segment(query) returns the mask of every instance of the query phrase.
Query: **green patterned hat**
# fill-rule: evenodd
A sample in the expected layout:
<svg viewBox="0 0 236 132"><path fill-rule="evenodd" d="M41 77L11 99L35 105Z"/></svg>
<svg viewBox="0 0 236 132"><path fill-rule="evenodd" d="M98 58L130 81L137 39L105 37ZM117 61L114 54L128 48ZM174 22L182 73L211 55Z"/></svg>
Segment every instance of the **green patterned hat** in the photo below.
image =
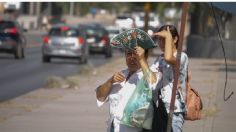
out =
<svg viewBox="0 0 236 132"><path fill-rule="evenodd" d="M141 30L137 28L133 28L133 29L128 30L121 33L113 38L112 37L111 44L111 45L115 47L121 48L132 49L130 50L134 49L135 46L138 45L145 49L148 49L156 47L155 43L154 42L148 34L142 30Z"/></svg>

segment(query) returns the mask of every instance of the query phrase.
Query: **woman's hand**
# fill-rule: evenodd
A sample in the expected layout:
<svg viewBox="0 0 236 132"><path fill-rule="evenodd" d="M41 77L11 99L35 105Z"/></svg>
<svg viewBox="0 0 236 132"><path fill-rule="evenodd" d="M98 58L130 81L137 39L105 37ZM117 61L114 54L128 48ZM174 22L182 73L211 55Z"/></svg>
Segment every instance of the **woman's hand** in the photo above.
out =
<svg viewBox="0 0 236 132"><path fill-rule="evenodd" d="M164 38L171 38L172 40L172 36L169 28L169 25L166 30L163 30L159 32L155 33L154 32L154 36L158 36Z"/></svg>
<svg viewBox="0 0 236 132"><path fill-rule="evenodd" d="M123 82L125 80L125 76L120 72L115 73L112 77L111 80L112 83L119 82Z"/></svg>
<svg viewBox="0 0 236 132"><path fill-rule="evenodd" d="M135 49L135 52L138 57L139 60L144 59L145 59L145 51L142 47L138 46L137 46L133 49Z"/></svg>
<svg viewBox="0 0 236 132"><path fill-rule="evenodd" d="M155 35L159 36L161 41L160 40L160 45L164 47L163 49L164 51L164 57L165 61L169 64L175 65L176 63L176 56L175 58L174 53L176 50L176 43L178 39L177 37L173 38L172 39L172 35L170 31L170 27L168 25L166 30L163 30L154 34Z"/></svg>
<svg viewBox="0 0 236 132"><path fill-rule="evenodd" d="M111 90L113 83L118 82L123 82L125 80L125 76L120 72L115 73L110 79L109 79L104 83L98 87L96 91L96 95L98 100L104 102L102 101L106 101L105 100L109 94Z"/></svg>

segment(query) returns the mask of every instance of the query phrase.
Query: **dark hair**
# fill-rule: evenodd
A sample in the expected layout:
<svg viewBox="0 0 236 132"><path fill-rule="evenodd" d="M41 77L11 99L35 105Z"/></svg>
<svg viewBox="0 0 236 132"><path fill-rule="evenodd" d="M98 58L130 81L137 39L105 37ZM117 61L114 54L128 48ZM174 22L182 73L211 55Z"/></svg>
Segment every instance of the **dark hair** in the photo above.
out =
<svg viewBox="0 0 236 132"><path fill-rule="evenodd" d="M147 59L149 55L149 50L147 49L145 49L144 54L145 58ZM133 50L126 49L125 52L129 51L133 52Z"/></svg>
<svg viewBox="0 0 236 132"><path fill-rule="evenodd" d="M167 27L169 27L171 34L173 38L177 37L178 39L176 43L176 48L178 48L179 36L179 34L175 26L173 25L163 25L163 26L159 28L158 32L165 30L167 30Z"/></svg>
<svg viewBox="0 0 236 132"><path fill-rule="evenodd" d="M146 58L148 58L149 52L149 50L147 49L145 49L145 53L144 53Z"/></svg>

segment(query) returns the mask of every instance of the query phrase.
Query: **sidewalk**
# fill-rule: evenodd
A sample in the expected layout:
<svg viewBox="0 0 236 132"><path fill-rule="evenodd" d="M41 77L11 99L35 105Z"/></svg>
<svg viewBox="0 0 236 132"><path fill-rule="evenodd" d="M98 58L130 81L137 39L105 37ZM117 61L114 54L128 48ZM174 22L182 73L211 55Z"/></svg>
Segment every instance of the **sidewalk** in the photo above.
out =
<svg viewBox="0 0 236 132"><path fill-rule="evenodd" d="M79 90L47 89L41 89L15 99L11 100L12 103L16 102L27 103L30 108L25 107L27 112L21 112L21 114L14 114L17 111L11 110L16 107L9 107L5 108L0 106L0 128L1 132L76 132L102 132L106 131L106 121L108 114L108 109L107 105L101 108L96 107L96 100L94 90L96 87L110 77L111 73L116 72L116 71L125 67L125 59L116 59L111 61L112 63L107 64L102 67L96 69L87 75L81 73L80 80L81 84ZM205 118L199 121L192 121L194 122L187 121L184 125L184 131L199 132L232 132L236 126L236 114L234 113L236 106L236 95L234 95L226 102L223 101L223 92L225 77L223 61L215 60L194 59L190 59L189 69L192 75L191 82L192 86L198 90L203 100ZM234 89L233 88L236 84L236 62L231 62L229 66L227 94ZM8 118L2 118L8 114L7 110L13 113L12 116L8 116ZM153 62L153 58L150 58L150 62ZM1 112L5 109L5 113Z"/></svg>

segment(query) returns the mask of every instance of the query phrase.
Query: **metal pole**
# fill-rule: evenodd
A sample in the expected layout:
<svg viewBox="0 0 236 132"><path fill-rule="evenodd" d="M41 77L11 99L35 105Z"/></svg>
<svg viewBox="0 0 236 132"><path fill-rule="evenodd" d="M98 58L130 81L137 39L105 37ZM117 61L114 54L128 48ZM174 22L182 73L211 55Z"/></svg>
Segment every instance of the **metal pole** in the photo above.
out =
<svg viewBox="0 0 236 132"><path fill-rule="evenodd" d="M176 60L177 58L177 64L175 66L175 70L176 72L174 74L174 80L172 92L170 107L170 111L169 111L167 127L167 132L171 132L172 126L172 122L174 110L176 94L177 87L179 74L180 61L181 57L182 48L183 44L183 40L184 34L185 26L187 15L188 12L187 12L189 4L189 3L184 2L186 3L183 3L182 10L181 24L180 31L178 47L177 51L177 55Z"/></svg>
<svg viewBox="0 0 236 132"><path fill-rule="evenodd" d="M3 14L4 12L4 3L1 2L0 5L0 14Z"/></svg>
<svg viewBox="0 0 236 132"><path fill-rule="evenodd" d="M145 14L144 19L145 17L144 22L144 31L147 32L148 30L149 14L150 10L150 3L145 3L144 8Z"/></svg>
<svg viewBox="0 0 236 132"><path fill-rule="evenodd" d="M30 15L34 15L34 2L30 2L30 8L29 13Z"/></svg>
<svg viewBox="0 0 236 132"><path fill-rule="evenodd" d="M47 13L50 17L52 14L52 3L50 2L48 2L48 9Z"/></svg>
<svg viewBox="0 0 236 132"><path fill-rule="evenodd" d="M70 2L70 16L73 16L74 14L74 2Z"/></svg>
<svg viewBox="0 0 236 132"><path fill-rule="evenodd" d="M36 5L36 14L38 17L41 13L41 2L37 2Z"/></svg>

